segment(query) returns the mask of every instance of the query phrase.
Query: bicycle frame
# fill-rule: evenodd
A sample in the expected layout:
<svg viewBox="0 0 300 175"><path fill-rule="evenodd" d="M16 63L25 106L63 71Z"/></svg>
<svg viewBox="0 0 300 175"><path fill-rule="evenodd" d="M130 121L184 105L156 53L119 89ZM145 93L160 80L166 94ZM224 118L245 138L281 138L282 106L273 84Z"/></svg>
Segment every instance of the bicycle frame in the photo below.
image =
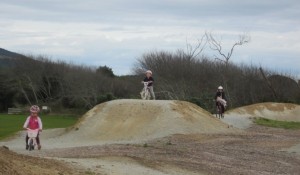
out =
<svg viewBox="0 0 300 175"><path fill-rule="evenodd" d="M141 98L144 100L150 100L150 94L149 87L148 86L149 82L143 82L144 86L144 87L141 93L139 94L141 94Z"/></svg>
<svg viewBox="0 0 300 175"><path fill-rule="evenodd" d="M36 145L37 145L37 141L36 139L38 135L39 131L39 129L32 130L32 129L27 128L27 133L29 140L28 138L28 143L27 143L29 146L29 150L33 150Z"/></svg>

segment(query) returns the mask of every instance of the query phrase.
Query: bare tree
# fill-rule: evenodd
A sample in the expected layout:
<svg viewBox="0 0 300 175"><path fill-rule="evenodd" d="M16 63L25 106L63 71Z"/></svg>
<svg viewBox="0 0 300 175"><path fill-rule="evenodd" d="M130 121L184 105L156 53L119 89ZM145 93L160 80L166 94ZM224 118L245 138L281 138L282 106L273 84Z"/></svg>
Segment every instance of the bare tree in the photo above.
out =
<svg viewBox="0 0 300 175"><path fill-rule="evenodd" d="M226 53L223 50L221 41L219 41L214 37L212 33L205 33L206 37L210 45L210 48L218 53L221 57L220 59L218 56L215 56L215 59L219 60L223 62L228 66L229 61L233 53L236 46L241 46L249 42L250 42L250 36L246 34L243 34L239 35L239 39L233 44L230 50Z"/></svg>

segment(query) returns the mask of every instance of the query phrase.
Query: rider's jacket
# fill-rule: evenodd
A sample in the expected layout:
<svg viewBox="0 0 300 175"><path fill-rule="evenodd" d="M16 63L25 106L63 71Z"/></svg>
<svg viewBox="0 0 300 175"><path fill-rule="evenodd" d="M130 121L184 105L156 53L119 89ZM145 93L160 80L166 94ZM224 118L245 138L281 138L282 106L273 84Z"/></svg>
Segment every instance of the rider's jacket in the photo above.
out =
<svg viewBox="0 0 300 175"><path fill-rule="evenodd" d="M152 78L154 77L148 77L150 78L146 77L145 77L143 81L146 82L153 81L147 85L149 86L147 87L153 86L154 79Z"/></svg>
<svg viewBox="0 0 300 175"><path fill-rule="evenodd" d="M42 122L40 118L41 117L36 116L38 117L28 116L26 120L23 127L26 128L33 129L31 130L37 129L41 129L42 131Z"/></svg>
<svg viewBox="0 0 300 175"><path fill-rule="evenodd" d="M224 92L217 91L216 96L215 94L215 99L216 101L217 97L221 97L222 99L226 100L226 97Z"/></svg>

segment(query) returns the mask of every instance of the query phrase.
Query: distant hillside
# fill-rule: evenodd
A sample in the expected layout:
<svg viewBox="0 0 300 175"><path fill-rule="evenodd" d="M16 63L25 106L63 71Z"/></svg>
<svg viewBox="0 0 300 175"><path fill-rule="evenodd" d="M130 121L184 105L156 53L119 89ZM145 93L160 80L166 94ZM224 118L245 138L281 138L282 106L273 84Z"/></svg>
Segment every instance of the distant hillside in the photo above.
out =
<svg viewBox="0 0 300 175"><path fill-rule="evenodd" d="M3 57L7 57L14 58L19 57L23 57L25 56L14 52L9 51L2 48L0 48L0 58Z"/></svg>
<svg viewBox="0 0 300 175"><path fill-rule="evenodd" d="M13 66L16 60L22 58L26 58L26 56L13 52L6 50L2 48L0 48L0 67L6 67Z"/></svg>

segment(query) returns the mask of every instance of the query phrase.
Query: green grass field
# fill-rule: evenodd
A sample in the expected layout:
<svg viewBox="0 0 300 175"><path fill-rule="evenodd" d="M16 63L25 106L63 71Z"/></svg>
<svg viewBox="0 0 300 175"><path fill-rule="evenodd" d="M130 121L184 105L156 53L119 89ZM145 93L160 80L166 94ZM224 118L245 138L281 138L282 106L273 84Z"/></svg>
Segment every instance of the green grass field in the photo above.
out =
<svg viewBox="0 0 300 175"><path fill-rule="evenodd" d="M255 121L256 124L265 126L272 127L288 129L300 129L300 122L293 122L283 121L279 121L263 118L256 118Z"/></svg>
<svg viewBox="0 0 300 175"><path fill-rule="evenodd" d="M27 117L26 115L16 115L0 114L0 140L10 136L17 132L18 131L22 130L23 126L24 123ZM42 115L44 116L40 116L43 123L43 129L60 128L65 128L73 125L77 122L78 118L77 116L71 115Z"/></svg>

